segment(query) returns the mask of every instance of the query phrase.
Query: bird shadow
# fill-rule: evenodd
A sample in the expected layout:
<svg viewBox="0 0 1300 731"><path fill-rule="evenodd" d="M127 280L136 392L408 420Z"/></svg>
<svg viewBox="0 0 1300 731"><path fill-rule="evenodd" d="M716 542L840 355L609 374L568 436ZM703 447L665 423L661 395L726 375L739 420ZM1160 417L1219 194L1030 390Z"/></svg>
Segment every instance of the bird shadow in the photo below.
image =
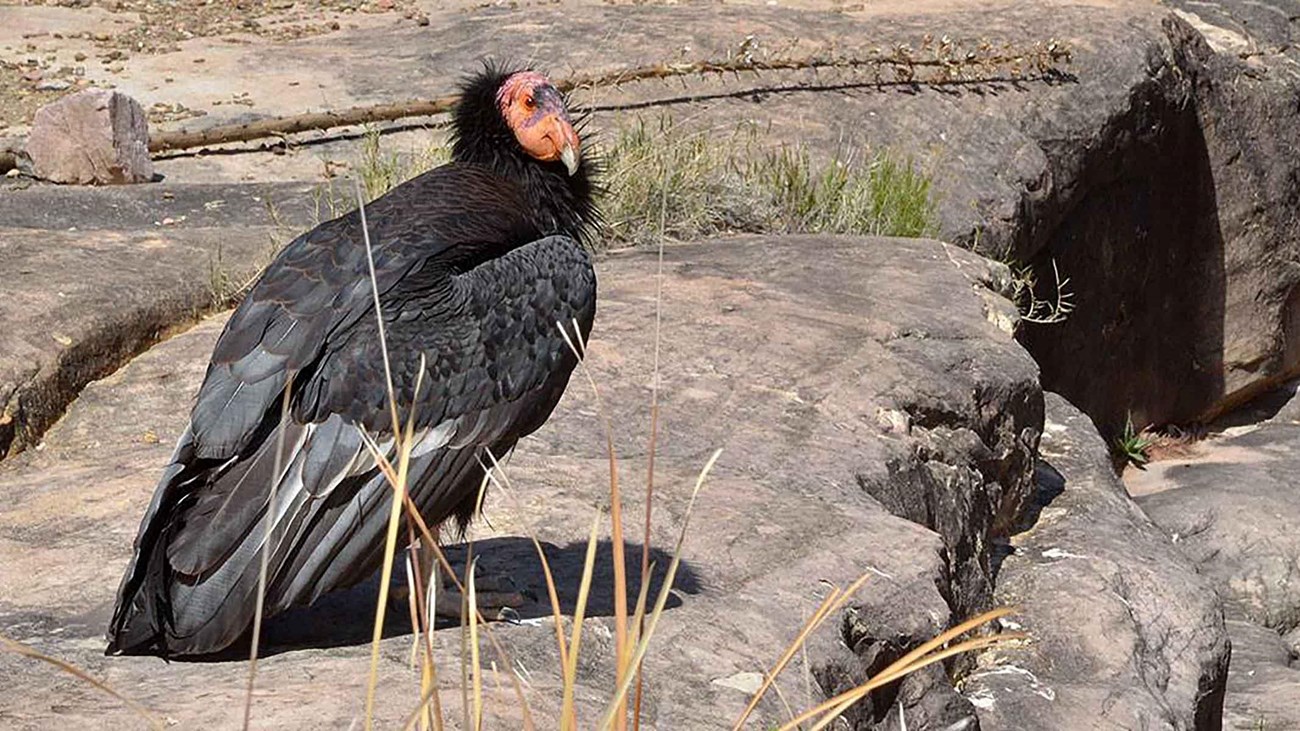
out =
<svg viewBox="0 0 1300 731"><path fill-rule="evenodd" d="M371 641L380 576L377 572L359 585L327 594L309 606L291 608L265 621L259 655L266 657L299 650L338 648L363 645ZM514 623L552 616L545 574L531 538L503 537L472 542L472 550L478 566L478 576L507 575L529 600L501 622ZM561 545L541 543L553 577L561 614L571 617L575 611L587 548L585 541ZM607 539L598 543L585 615L589 617L614 616L613 568L612 544ZM680 563L665 609L681 607L685 596L697 594L701 589L699 577L687 561ZM632 612L639 594L642 545L629 543L625 551L628 608ZM412 630L406 602L390 603L383 630L384 638L410 635ZM647 603L651 606L664 585L672 555L660 549L650 548L650 560L653 565ZM247 637L219 654L192 659L200 661L247 660L250 644ZM446 557L463 581L467 543L443 547ZM390 588L406 587L406 576L400 565L395 567ZM439 619L438 629L459 626L454 620Z"/></svg>

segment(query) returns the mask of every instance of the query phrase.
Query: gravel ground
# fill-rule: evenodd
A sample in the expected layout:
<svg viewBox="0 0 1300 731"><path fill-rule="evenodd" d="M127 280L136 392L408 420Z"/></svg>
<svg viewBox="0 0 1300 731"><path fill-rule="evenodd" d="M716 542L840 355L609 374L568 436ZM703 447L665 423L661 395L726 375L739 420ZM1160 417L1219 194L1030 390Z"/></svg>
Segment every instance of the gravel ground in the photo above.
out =
<svg viewBox="0 0 1300 731"><path fill-rule="evenodd" d="M93 7L134 17L138 23L121 34L87 33L85 37L112 48L138 53L164 53L177 50L180 42L198 37L217 37L231 35L254 35L281 40L294 39L327 33L340 29L340 16L356 13L402 13L416 22L422 17L412 0L235 0L39 0L0 0L0 5L82 7Z"/></svg>
<svg viewBox="0 0 1300 731"><path fill-rule="evenodd" d="M0 59L0 136L14 132L8 128L29 125L37 108L61 96L91 85L112 86L111 80L96 82L87 77L87 69L116 74L132 56L160 55L178 51L183 42L197 38L212 38L238 45L256 40L285 41L329 34L344 28L356 14L391 14L415 24L428 24L428 19L413 0L51 0L0 0L0 10L40 6L100 11L108 15L112 24L102 30L73 30L24 33L20 44L3 48L5 59ZM205 114L178 104L158 104L148 110L153 123L176 121ZM71 60L59 51L72 47L80 49ZM240 99L230 99L229 104L248 104Z"/></svg>

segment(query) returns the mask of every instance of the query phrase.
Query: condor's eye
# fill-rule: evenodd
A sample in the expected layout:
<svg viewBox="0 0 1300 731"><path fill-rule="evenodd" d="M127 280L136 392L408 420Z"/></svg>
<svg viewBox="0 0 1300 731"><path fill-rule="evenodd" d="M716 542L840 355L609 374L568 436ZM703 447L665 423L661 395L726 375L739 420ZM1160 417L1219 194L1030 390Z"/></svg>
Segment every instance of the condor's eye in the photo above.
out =
<svg viewBox="0 0 1300 731"><path fill-rule="evenodd" d="M529 110L532 110L536 108L536 103L534 98L532 95L524 96L523 103L524 107Z"/></svg>

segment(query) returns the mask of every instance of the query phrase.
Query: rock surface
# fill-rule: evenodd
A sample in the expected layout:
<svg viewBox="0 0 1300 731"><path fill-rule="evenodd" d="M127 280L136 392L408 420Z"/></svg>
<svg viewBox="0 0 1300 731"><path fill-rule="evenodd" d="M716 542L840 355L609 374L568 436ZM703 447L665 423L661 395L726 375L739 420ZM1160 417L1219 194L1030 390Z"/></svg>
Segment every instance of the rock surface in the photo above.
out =
<svg viewBox="0 0 1300 731"><path fill-rule="evenodd" d="M876 627L846 621L843 636L831 624L809 654L811 674L825 681L836 668L857 674L899 636L907 647L942 629L988 593L988 556L945 545L945 537L887 511L868 489L904 475L926 490L953 476L929 501L927 519L943 532L962 519L975 534L963 540L985 552L999 537L998 510L1023 501L1031 488L1028 467L1042 413L1033 361L988 318L992 303L978 292L992 265L959 249L928 241L796 237L716 241L667 249L663 301L662 382L656 525L651 541L660 567L682 519L684 492L713 448L725 450L692 518L683 582L648 659L648 728L675 729L721 726L747 701L745 678L774 660L832 581L842 586L866 571L877 571L850 614L871 618ZM217 317L150 350L113 375L88 387L38 451L28 450L0 464L0 632L74 662L187 728L231 725L242 700L245 663L165 663L149 658L103 658L101 636L137 521L183 419L222 321ZM543 583L526 534L543 539L571 610L589 518L607 499L602 420L586 383L577 377L546 428L523 443L508 465L511 491L492 496L475 551L490 568L507 567L540 595ZM372 584L271 624L272 655L261 662L256 727L299 727L306 707L319 726L345 726L359 714L365 678ZM601 310L588 362L616 430L629 516L639 516L654 335L655 257L644 253L612 255L601 266ZM0 656L7 689L0 697L0 725L21 730L60 724L91 728L121 727L129 714L78 682L11 656ZM528 672L537 715L552 719L558 686L552 624L539 606L519 625L497 625L495 633ZM608 593L596 594L579 699L584 718L591 718L609 687ZM406 669L407 638L393 637L383 644L380 726L392 727L413 704L417 678ZM927 682L935 691L903 696L913 720L935 701L964 718L974 714L940 672ZM458 643L454 632L440 634L442 667L455 669ZM805 676L793 670L785 682L785 696L805 706ZM783 713L775 696L762 704L758 721L769 724ZM494 714L514 715L507 689L489 699ZM923 446L942 435L953 442L944 454ZM607 593L608 563L596 584ZM846 636L861 656L843 649Z"/></svg>
<svg viewBox="0 0 1300 731"><path fill-rule="evenodd" d="M1300 728L1300 648L1282 638L1274 631L1249 621L1229 620L1227 624L1233 648L1223 729L1281 729Z"/></svg>
<svg viewBox="0 0 1300 731"><path fill-rule="evenodd" d="M57 183L88 184L147 183L153 179L154 171L148 148L149 140L148 123L143 108L135 99L116 91L89 89L51 102L37 112L25 149L37 177Z"/></svg>
<svg viewBox="0 0 1300 731"><path fill-rule="evenodd" d="M1034 639L1028 646L994 651L980 658L992 664L976 668L965 680L961 692L980 709L981 729L1101 729L1106 728L1219 729L1231 655L1222 609L1211 586L1133 503L1112 470L1109 451L1088 418L1058 395L1048 394L1035 500L1026 529L1015 536L998 572L997 602L1022 608L1023 612L1007 625L1022 628Z"/></svg>
<svg viewBox="0 0 1300 731"><path fill-rule="evenodd" d="M1225 597L1231 617L1250 620L1283 633L1300 626L1300 488L1295 477L1300 465L1300 425L1272 423L1204 445L1191 459L1157 462L1144 475L1128 480L1144 511L1162 527Z"/></svg>
<svg viewBox="0 0 1300 731"><path fill-rule="evenodd" d="M0 455L35 444L87 382L108 374L177 326L189 324L240 285L267 260L276 245L287 240L287 231L265 211L266 201L281 198L302 201L305 186L197 186L181 188L165 185L111 190L48 188L6 191L0 198L0 391ZM286 205L286 221L304 222L306 215L301 209Z"/></svg>
<svg viewBox="0 0 1300 731"><path fill-rule="evenodd" d="M1144 472L1126 474L1126 483L1144 511L1164 530L1224 600L1233 650L1224 728L1290 728L1300 723L1300 587L1300 486L1294 477L1300 466L1300 426L1291 407L1285 407L1273 419L1260 425L1235 428L1230 436L1215 437L1195 445L1188 456L1154 463Z"/></svg>
<svg viewBox="0 0 1300 731"><path fill-rule="evenodd" d="M511 42L555 72L612 70L678 58L726 57L749 35L751 52L797 54L909 46L921 57L924 37L1027 48L1054 41L1071 49L1072 63L1045 79L977 74L941 85L912 84L890 72L791 74L686 81L685 87L633 83L579 97L601 106L595 122L605 129L661 113L727 134L743 121L759 129L762 146L800 142L819 155L886 148L913 159L934 177L941 238L1035 267L1042 299L1054 300L1053 261L1074 292L1075 312L1064 325L1025 328L1024 340L1043 366L1045 382L1092 416L1107 435L1117 430L1130 410L1138 424L1187 421L1215 415L1300 368L1296 251L1300 243L1300 207L1294 150L1300 149L1300 67L1290 0L1170 0L1108 0L965 3L949 0L848 5L832 0L799 0L798 7L567 4L480 8L466 2L418 3L428 25L359 13L322 39L196 38L173 53L132 55L119 75L92 67L86 72L150 104L204 113L159 124L192 127L319 110L325 98L331 108L442 94L485 53L503 54L503 29L529 29ZM313 134L264 154L182 156L158 162L160 172L189 180L316 179L356 159L355 145L346 139L322 142ZM37 36L56 28L116 23L110 16L59 17L53 8L13 19L0 32ZM414 148L428 144L429 136L398 133L392 144ZM37 41L66 56L82 41ZM1109 348L1092 348L1098 332L1107 333Z"/></svg>

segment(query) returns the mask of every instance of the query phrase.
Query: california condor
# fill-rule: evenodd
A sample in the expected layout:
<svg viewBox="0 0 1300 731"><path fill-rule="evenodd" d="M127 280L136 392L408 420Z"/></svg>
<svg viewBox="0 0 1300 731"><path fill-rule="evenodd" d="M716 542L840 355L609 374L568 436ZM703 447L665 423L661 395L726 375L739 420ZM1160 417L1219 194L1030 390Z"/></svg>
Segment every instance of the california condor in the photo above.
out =
<svg viewBox="0 0 1300 731"><path fill-rule="evenodd" d="M392 452L393 437L383 361L360 214L357 210L305 232L280 252L230 318L217 342L190 418L144 516L117 597L106 652L174 656L209 654L228 647L248 631L253 617L266 521L272 521L265 601L266 617L361 581L379 568L393 493L362 441L362 429ZM392 189L365 207L397 403L416 406L416 440L408 490L429 526L455 521L462 529L474 514L489 452L499 458L546 421L562 395L577 360L556 323L576 323L584 341L592 327L597 283L586 247L599 217L593 202L593 165L580 154L580 142L562 94L540 73L489 66L466 81L452 119L452 161ZM414 393L423 356L426 364L422 388ZM284 444L281 471L274 470L279 442ZM286 389L289 400L287 419L281 416Z"/></svg>

